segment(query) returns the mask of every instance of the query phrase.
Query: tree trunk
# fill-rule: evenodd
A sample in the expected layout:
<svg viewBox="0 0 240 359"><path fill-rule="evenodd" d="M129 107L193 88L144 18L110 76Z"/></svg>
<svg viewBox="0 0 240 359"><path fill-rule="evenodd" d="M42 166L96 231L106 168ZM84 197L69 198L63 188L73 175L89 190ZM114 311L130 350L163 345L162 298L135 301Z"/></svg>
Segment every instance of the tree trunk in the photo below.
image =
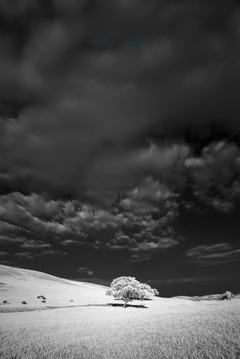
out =
<svg viewBox="0 0 240 359"><path fill-rule="evenodd" d="M127 305L127 301L125 301L124 303L124 307L125 309Z"/></svg>

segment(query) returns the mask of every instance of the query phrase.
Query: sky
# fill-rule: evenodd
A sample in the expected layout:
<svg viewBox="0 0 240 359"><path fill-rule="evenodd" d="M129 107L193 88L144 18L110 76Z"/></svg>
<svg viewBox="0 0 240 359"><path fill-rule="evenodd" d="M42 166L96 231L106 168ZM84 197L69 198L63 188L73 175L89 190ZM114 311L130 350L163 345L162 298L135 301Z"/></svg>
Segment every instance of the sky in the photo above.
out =
<svg viewBox="0 0 240 359"><path fill-rule="evenodd" d="M240 120L240 2L231 0L38 0L1 0L0 8L0 263L8 265L39 270L67 278L106 283L121 275L131 275L156 287L162 296L186 294L197 295L228 290L240 292L238 274L240 267Z"/></svg>

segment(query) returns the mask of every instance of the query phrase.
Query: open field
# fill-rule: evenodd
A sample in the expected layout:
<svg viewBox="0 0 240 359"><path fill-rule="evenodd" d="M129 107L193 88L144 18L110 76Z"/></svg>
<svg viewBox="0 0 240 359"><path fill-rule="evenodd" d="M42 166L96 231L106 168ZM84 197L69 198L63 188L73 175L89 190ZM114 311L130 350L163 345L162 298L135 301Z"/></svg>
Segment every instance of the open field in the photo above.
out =
<svg viewBox="0 0 240 359"><path fill-rule="evenodd" d="M33 358L40 359L75 358L106 359L173 358L193 359L204 358L225 358L229 359L240 358L240 300L236 299L229 302L194 302L175 299L157 299L146 303L148 309L99 306L60 309L41 311L1 314L0 335L1 346L0 357L6 359L16 358L27 359Z"/></svg>
<svg viewBox="0 0 240 359"><path fill-rule="evenodd" d="M129 307L125 309L121 307L114 307L107 305L115 302L108 297L103 296L104 288L95 286L94 293L90 295L91 292L87 285L75 291L79 296L76 300L78 306L53 309L37 310L29 312L18 312L0 313L0 358L5 359L127 359L219 359L240 359L240 298L229 301L204 301L197 302L175 298L170 299L162 298L156 298L152 301L143 302L146 308ZM69 295L66 291L63 295L62 304L66 303ZM55 302L53 293L50 301ZM80 301L81 291L84 299ZM89 302L86 301L88 291L89 297ZM62 286L65 290L66 282ZM50 297L51 289L47 295ZM59 297L58 303L62 302ZM69 284L71 295L71 285Z"/></svg>

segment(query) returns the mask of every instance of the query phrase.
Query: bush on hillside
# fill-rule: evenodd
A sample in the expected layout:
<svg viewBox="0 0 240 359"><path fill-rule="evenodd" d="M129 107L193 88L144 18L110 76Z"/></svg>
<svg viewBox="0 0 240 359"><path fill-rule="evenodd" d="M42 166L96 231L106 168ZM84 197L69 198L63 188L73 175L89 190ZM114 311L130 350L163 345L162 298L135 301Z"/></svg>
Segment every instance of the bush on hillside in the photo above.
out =
<svg viewBox="0 0 240 359"><path fill-rule="evenodd" d="M234 296L234 294L230 291L226 291L223 295L222 293L222 297L219 299L224 300L231 300Z"/></svg>

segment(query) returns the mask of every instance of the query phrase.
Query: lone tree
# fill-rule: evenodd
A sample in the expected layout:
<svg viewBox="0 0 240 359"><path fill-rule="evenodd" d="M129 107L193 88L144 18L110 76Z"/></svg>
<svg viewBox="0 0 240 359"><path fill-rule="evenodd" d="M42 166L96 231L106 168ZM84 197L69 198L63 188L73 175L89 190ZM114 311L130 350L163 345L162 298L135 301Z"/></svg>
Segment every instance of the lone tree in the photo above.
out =
<svg viewBox="0 0 240 359"><path fill-rule="evenodd" d="M159 294L157 290L152 288L147 284L141 283L133 277L122 276L113 280L111 284L109 289L106 291L106 295L111 295L116 299L123 300L124 302L124 308L126 308L127 303L133 300L148 300L155 296Z"/></svg>

